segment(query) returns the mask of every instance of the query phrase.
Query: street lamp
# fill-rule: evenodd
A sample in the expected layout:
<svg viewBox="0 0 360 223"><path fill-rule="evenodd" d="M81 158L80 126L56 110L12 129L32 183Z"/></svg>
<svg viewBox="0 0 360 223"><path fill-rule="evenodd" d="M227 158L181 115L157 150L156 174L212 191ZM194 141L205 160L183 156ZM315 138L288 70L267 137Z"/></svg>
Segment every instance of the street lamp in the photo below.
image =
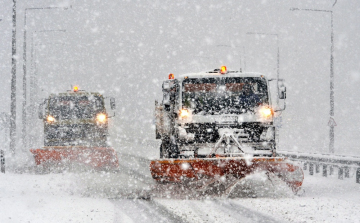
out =
<svg viewBox="0 0 360 223"><path fill-rule="evenodd" d="M4 140L3 142L5 143L7 136L6 130L8 126L7 127L8 121L8 116L5 112L1 112L3 113L0 113L0 131L3 127L4 131ZM5 173L5 156L4 151L1 147L0 150L0 171L1 173ZM4 123L7 126L5 127L4 128ZM0 23L2 20L3 19L0 19Z"/></svg>
<svg viewBox="0 0 360 223"><path fill-rule="evenodd" d="M70 7L44 7L40 8L25 8L24 19L24 32L23 51L23 95L22 114L22 138L23 146L26 147L27 145L26 138L26 134L27 130L26 129L27 115L26 111L27 101L26 92L27 94L27 74L26 76L27 71L26 67L27 61L26 47L27 27L27 23L26 25L27 19L27 12L31 10L42 10L61 9L66 10Z"/></svg>
<svg viewBox="0 0 360 223"><path fill-rule="evenodd" d="M10 149L13 156L15 154L16 136L16 66L17 62L16 55L16 0L13 0L12 15L12 53L11 84L11 97L10 114L11 112L10 121Z"/></svg>
<svg viewBox="0 0 360 223"><path fill-rule="evenodd" d="M334 58L333 54L334 50L334 42L333 21L333 11L331 10L308 9L306 9L292 8L289 10L294 11L302 11L321 12L330 13L331 19L331 34L330 38L331 42L330 63L330 112L330 116L328 124L330 128L329 136L330 138L329 149L330 153L334 153L334 126L336 126L336 124L334 118Z"/></svg>

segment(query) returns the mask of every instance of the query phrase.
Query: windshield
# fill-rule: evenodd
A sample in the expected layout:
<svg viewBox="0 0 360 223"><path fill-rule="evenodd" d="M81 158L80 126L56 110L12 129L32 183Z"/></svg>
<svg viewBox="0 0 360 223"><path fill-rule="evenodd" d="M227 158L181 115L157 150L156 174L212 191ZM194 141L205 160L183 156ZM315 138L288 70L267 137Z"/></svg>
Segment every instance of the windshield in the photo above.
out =
<svg viewBox="0 0 360 223"><path fill-rule="evenodd" d="M50 115L54 116L57 120L71 119L75 119L94 118L97 113L102 112L104 107L102 98L98 96L89 95L87 96L62 96L50 98L49 105L49 111Z"/></svg>
<svg viewBox="0 0 360 223"><path fill-rule="evenodd" d="M254 108L260 105L268 104L267 84L265 79L258 77L249 77L245 78L241 77L230 77L222 78L209 78L187 79L183 80L183 90L182 97L183 107L191 109L194 114L239 114L248 111L253 111Z"/></svg>

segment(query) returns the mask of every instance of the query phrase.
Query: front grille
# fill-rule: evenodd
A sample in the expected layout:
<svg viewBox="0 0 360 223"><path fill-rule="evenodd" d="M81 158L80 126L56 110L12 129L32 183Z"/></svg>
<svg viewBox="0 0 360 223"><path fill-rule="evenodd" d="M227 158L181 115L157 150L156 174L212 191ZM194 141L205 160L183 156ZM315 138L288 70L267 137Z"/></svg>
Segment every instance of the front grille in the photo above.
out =
<svg viewBox="0 0 360 223"><path fill-rule="evenodd" d="M49 125L45 126L45 144L51 146L71 145L86 144L93 144L92 142L100 141L104 139L106 140L107 132L107 128L100 128L93 124L74 124L72 125L63 125L59 126L55 125Z"/></svg>
<svg viewBox="0 0 360 223"><path fill-rule="evenodd" d="M265 128L258 123L247 123L237 124L221 125L213 123L190 123L185 126L186 132L195 134L195 138L194 143L213 143L217 142L220 138L218 131L219 128L242 129L243 133L238 135L240 141L258 142L261 134Z"/></svg>

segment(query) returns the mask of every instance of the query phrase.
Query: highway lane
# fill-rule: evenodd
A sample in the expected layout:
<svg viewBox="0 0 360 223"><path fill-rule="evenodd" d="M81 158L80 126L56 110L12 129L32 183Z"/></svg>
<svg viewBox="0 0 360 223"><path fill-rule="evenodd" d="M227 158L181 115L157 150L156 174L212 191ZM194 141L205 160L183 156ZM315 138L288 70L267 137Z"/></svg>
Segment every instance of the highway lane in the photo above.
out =
<svg viewBox="0 0 360 223"><path fill-rule="evenodd" d="M208 196L204 195L200 195L188 188L185 189L178 185L170 185L157 184L151 177L149 169L150 157L141 155L143 150L155 150L157 145L143 145L136 144L132 145L127 145L126 151L118 153L121 173L126 175L128 179L124 179L124 181L135 181L139 182L134 190L127 188L128 197L121 196L110 200L114 205L116 219L115 222L208 222L221 222L226 220L228 222L281 222L281 220L232 202L219 196L215 195ZM145 188L141 191L141 185Z"/></svg>

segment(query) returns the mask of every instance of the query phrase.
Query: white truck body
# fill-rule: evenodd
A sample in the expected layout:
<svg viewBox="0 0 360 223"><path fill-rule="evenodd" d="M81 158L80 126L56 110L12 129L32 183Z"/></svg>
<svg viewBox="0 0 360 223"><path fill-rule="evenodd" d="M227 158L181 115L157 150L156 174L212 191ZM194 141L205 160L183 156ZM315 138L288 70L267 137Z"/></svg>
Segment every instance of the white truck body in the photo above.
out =
<svg viewBox="0 0 360 223"><path fill-rule="evenodd" d="M162 144L160 150L160 157L181 157L204 156L208 154L224 133L223 132L231 133L241 145L243 149L255 156L274 156L276 148L275 137L274 112L272 104L268 79L263 75L259 73L243 73L235 71L222 73L218 70L207 72L186 74L173 79L168 80L163 82L163 100L160 105L156 102L155 110L156 122L156 139L162 139ZM286 89L282 86L282 90L278 89L281 99L285 98ZM241 100L249 101L249 104L244 104Z"/></svg>

